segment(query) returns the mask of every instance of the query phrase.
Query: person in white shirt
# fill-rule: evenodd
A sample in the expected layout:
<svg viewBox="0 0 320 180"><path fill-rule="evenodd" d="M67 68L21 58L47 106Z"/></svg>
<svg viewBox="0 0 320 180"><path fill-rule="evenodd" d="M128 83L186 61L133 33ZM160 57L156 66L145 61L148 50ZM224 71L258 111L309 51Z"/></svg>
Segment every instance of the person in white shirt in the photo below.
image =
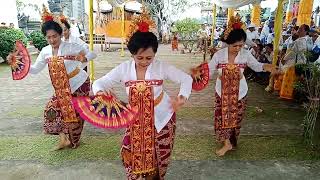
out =
<svg viewBox="0 0 320 180"><path fill-rule="evenodd" d="M299 27L297 26L293 27L291 27L291 32L290 30L291 36L287 39L286 40L283 45L283 46L285 49L289 49L292 48L293 43L298 37L297 30L298 32Z"/></svg>
<svg viewBox="0 0 320 180"><path fill-rule="evenodd" d="M63 31L63 35L62 40L65 42L76 44L80 45L84 49L89 50L89 48L88 44L86 44L83 40L78 37L72 35L71 32L70 28L71 28L70 24L66 21L68 20L61 20L61 24ZM89 64L87 63L83 63L81 67L83 69Z"/></svg>
<svg viewBox="0 0 320 180"><path fill-rule="evenodd" d="M253 41L256 39L260 39L258 32L257 33L256 28L254 24L250 24L247 28L246 35L247 33L247 39Z"/></svg>
<svg viewBox="0 0 320 180"><path fill-rule="evenodd" d="M205 25L206 24L202 24L201 28L199 29L197 33L198 39L198 43L197 48L200 48L200 50L204 50L205 46L205 44L207 41L209 36L208 31L208 30Z"/></svg>
<svg viewBox="0 0 320 180"><path fill-rule="evenodd" d="M215 152L218 156L222 156L227 152L237 147L237 139L240 132L241 122L244 116L244 113L248 88L245 77L244 77L243 73L246 66L257 72L268 71L275 71L271 64L264 64L257 61L249 51L244 49L243 47L246 41L246 32L240 28L233 28L229 34L224 39L227 47L220 50L214 54L212 59L209 63L209 68L210 76L211 78L215 71L218 71L218 77L216 81L215 92L215 117L214 127L217 141L223 143L223 147Z"/></svg>
<svg viewBox="0 0 320 180"><path fill-rule="evenodd" d="M71 25L70 29L71 33L72 36L77 37L79 38L81 35L81 31L78 24L75 22L75 18L71 18Z"/></svg>
<svg viewBox="0 0 320 180"><path fill-rule="evenodd" d="M145 174L147 179L164 179L172 150L176 120L175 112L186 102L191 92L192 80L191 76L176 68L166 63L155 58L158 47L157 37L152 33L136 31L130 39L127 46L132 55L132 59L122 63L100 78L93 83L93 93L97 95L105 95L106 91L110 91L115 84L119 83L126 88L130 106L139 108L139 115L132 125L129 126L126 130L121 150L121 154L128 179L141 179ZM163 82L167 79L180 84L180 90L177 96L172 98L164 91ZM140 136L139 134L145 134Z"/></svg>
<svg viewBox="0 0 320 180"><path fill-rule="evenodd" d="M267 39L270 32L270 28L269 26L270 20L267 20L264 24L264 25L260 34L260 40L263 45L265 45L267 43Z"/></svg>
<svg viewBox="0 0 320 180"><path fill-rule="evenodd" d="M283 74L283 78L282 85L280 92L280 97L284 99L292 99L295 97L293 96L294 90L294 85L296 77L295 70L295 65L298 64L303 64L307 63L307 59L305 55L305 52L311 50L313 45L311 39L307 34L310 30L308 25L303 24L299 28L298 32L297 33L299 37L299 38L294 41L292 45L292 47L288 48L286 54L283 59L281 63L283 65L281 69Z"/></svg>
<svg viewBox="0 0 320 180"><path fill-rule="evenodd" d="M68 147L75 148L79 146L80 138L83 127L83 120L76 114L72 104L70 105L72 96L88 96L90 89L90 83L86 72L80 68L81 65L89 60L95 59L96 55L80 45L62 41L62 29L58 22L50 20L42 24L42 32L46 38L49 45L43 48L37 58L35 63L30 68L29 74L37 74L43 70L48 64L49 73L55 92L54 96L49 101L45 109L44 116L44 131L48 134L59 134L60 140L56 150ZM11 53L7 58L10 65L12 62L13 56Z"/></svg>

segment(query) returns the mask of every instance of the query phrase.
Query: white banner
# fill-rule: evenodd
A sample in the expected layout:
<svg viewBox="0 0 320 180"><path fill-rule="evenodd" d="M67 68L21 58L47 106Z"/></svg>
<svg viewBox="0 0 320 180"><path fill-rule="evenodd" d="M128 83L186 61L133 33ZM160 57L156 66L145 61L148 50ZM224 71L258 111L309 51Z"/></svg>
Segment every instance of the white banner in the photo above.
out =
<svg viewBox="0 0 320 180"><path fill-rule="evenodd" d="M259 3L261 1L259 0L213 0L214 3L218 6L224 8L238 8L246 5L251 4Z"/></svg>

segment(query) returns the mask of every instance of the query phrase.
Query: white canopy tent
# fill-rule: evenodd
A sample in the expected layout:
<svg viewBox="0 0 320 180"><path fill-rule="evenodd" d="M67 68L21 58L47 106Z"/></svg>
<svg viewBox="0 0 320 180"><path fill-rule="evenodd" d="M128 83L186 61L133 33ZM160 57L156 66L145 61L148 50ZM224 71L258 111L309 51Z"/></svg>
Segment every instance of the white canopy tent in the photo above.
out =
<svg viewBox="0 0 320 180"><path fill-rule="evenodd" d="M138 12L141 13L141 10L142 4L136 1L131 1L124 3L124 9L128 11L134 12Z"/></svg>
<svg viewBox="0 0 320 180"><path fill-rule="evenodd" d="M258 3L262 0L216 0L212 1L218 6L224 8L238 8L246 5Z"/></svg>

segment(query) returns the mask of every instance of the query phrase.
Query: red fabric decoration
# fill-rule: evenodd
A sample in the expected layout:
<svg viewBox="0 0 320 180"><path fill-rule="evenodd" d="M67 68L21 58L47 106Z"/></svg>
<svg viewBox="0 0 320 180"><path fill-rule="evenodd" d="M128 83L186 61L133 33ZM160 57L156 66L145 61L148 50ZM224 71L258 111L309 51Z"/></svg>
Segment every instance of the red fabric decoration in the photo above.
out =
<svg viewBox="0 0 320 180"><path fill-rule="evenodd" d="M52 21L55 19L51 16L45 16L44 19L45 22Z"/></svg>
<svg viewBox="0 0 320 180"><path fill-rule="evenodd" d="M149 32L149 24L145 22L140 22L138 25L139 28L137 29L141 32Z"/></svg>
<svg viewBox="0 0 320 180"><path fill-rule="evenodd" d="M235 23L232 25L233 29L241 29L242 25L241 23Z"/></svg>

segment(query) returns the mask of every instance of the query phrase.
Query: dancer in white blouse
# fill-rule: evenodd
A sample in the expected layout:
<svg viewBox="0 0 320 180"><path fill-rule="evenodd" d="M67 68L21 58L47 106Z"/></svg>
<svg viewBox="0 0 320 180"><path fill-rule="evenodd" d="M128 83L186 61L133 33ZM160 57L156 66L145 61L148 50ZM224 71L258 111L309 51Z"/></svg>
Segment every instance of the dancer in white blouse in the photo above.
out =
<svg viewBox="0 0 320 180"><path fill-rule="evenodd" d="M243 49L246 41L246 33L243 29L243 24L240 20L235 18L232 22L229 23L228 28L225 34L224 41L228 46L225 48L220 50L214 54L212 59L209 64L209 71L211 78L215 71L218 71L218 77L216 81L215 92L215 111L214 116L215 120L214 125L217 140L223 144L222 148L216 151L217 156L223 156L228 151L235 148L237 144L237 139L240 132L240 124L243 118L245 108L246 96L248 91L248 87L243 72L246 66L248 66L253 70L257 72L266 71L273 71L272 65L259 63L248 50Z"/></svg>
<svg viewBox="0 0 320 180"><path fill-rule="evenodd" d="M30 68L29 73L36 74L43 70L48 65L49 72L52 84L55 90L55 94L50 100L45 109L44 116L45 119L44 124L44 131L49 134L59 134L60 138L60 141L56 149L61 149L70 146L74 148L78 147L81 134L83 127L83 120L76 114L71 102L71 96L84 96L89 95L90 88L90 84L87 73L81 68L82 64L90 60L94 59L96 55L83 46L76 44L61 41L62 31L61 26L56 22L50 19L42 24L42 32L46 38L49 45L43 48L38 56L36 61ZM12 61L13 55L9 55L7 59L10 64Z"/></svg>
<svg viewBox="0 0 320 180"><path fill-rule="evenodd" d="M126 89L129 99L130 106L137 106L140 113L134 123L127 128L123 141L121 153L123 159L123 163L126 169L128 179L137 179L144 176L150 177L154 176L157 179L163 179L168 165L173 145L173 141L174 137L176 120L175 113L185 102L191 93L192 78L187 74L180 70L155 58L158 46L157 38L153 33L137 31L130 39L128 43L128 48L133 58L123 63L116 67L104 76L93 83L93 90L94 94L103 94L110 89L117 83L121 83ZM163 81L168 79L180 84L180 90L176 98L170 98L163 88Z"/></svg>

